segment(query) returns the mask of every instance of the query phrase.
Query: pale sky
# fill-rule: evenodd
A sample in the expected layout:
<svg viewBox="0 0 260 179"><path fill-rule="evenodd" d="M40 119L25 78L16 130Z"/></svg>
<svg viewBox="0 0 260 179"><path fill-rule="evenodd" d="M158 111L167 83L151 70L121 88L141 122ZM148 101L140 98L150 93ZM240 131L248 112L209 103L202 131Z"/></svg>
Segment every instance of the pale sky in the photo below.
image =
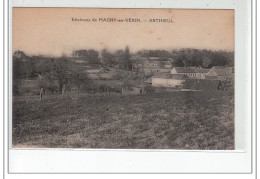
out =
<svg viewBox="0 0 260 179"><path fill-rule="evenodd" d="M58 56L64 53L69 55L73 50L84 49L94 49L99 50L106 48L110 50L124 49L127 44L132 52L142 49L162 49L169 50L177 48L191 48L234 51L234 10L181 10L159 9L101 9L79 8L13 8L13 52L17 50L21 50L28 54L35 55L41 54ZM142 23L112 22L78 22L72 21L72 18L87 18L91 19L96 18L140 18ZM156 23L142 22L145 20L149 21L149 19L172 19L175 23Z"/></svg>

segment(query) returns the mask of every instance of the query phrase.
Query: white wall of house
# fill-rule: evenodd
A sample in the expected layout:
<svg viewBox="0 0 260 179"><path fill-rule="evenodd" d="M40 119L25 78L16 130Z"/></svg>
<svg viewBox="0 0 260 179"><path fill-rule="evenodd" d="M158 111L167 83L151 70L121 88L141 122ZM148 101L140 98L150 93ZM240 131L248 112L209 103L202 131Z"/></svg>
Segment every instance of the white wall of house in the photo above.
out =
<svg viewBox="0 0 260 179"><path fill-rule="evenodd" d="M178 73L174 67L171 71L171 74L181 74L186 75L190 78L199 79L205 79L205 75L207 74L203 73Z"/></svg>
<svg viewBox="0 0 260 179"><path fill-rule="evenodd" d="M162 73L169 73L170 71L170 69L164 69L163 68L159 69L159 72Z"/></svg>
<svg viewBox="0 0 260 179"><path fill-rule="evenodd" d="M100 69L87 69L89 70L84 70L84 73L96 73L100 72Z"/></svg>
<svg viewBox="0 0 260 179"><path fill-rule="evenodd" d="M96 74L88 74L88 78L93 79L98 79L100 77Z"/></svg>
<svg viewBox="0 0 260 179"><path fill-rule="evenodd" d="M176 87L182 85L185 80L170 79L158 78L152 78L152 86L157 86L172 87Z"/></svg>
<svg viewBox="0 0 260 179"><path fill-rule="evenodd" d="M207 74L204 73L188 73L184 74L186 75L190 78L199 79L205 79L205 75Z"/></svg>

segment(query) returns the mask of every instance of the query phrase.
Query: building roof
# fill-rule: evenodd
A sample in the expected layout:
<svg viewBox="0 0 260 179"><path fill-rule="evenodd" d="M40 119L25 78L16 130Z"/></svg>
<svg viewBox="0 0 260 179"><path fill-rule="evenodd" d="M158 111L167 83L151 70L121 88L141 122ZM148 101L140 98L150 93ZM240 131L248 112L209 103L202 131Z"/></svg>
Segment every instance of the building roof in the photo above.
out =
<svg viewBox="0 0 260 179"><path fill-rule="evenodd" d="M217 66L213 66L210 71L214 71L215 72L217 76L228 76L232 75L233 72L234 74L234 67L229 67Z"/></svg>
<svg viewBox="0 0 260 179"><path fill-rule="evenodd" d="M211 68L218 69L224 69L228 67L218 66L214 66Z"/></svg>
<svg viewBox="0 0 260 179"><path fill-rule="evenodd" d="M165 65L171 65L170 61L162 61L162 64Z"/></svg>
<svg viewBox="0 0 260 179"><path fill-rule="evenodd" d="M212 80L196 79L186 79L183 85L182 89L186 89L199 90L217 90L219 85L219 81L217 80Z"/></svg>
<svg viewBox="0 0 260 179"><path fill-rule="evenodd" d="M163 73L159 73L161 74L156 74L153 76L151 77L154 78L158 78L169 79L184 80L188 78L189 77L183 74L175 74Z"/></svg>
<svg viewBox="0 0 260 179"><path fill-rule="evenodd" d="M201 68L191 67L174 67L174 68L177 72L178 73L208 73L210 69Z"/></svg>
<svg viewBox="0 0 260 179"><path fill-rule="evenodd" d="M152 83L152 77L149 78L144 81L146 83Z"/></svg>
<svg viewBox="0 0 260 179"><path fill-rule="evenodd" d="M225 69L211 69L219 76L227 76L228 74L227 70Z"/></svg>
<svg viewBox="0 0 260 179"><path fill-rule="evenodd" d="M188 78L188 76L183 74L172 74L171 80L172 79L184 80Z"/></svg>
<svg viewBox="0 0 260 179"><path fill-rule="evenodd" d="M172 75L168 73L158 73L160 74L156 74L151 77L153 78L158 78L171 79Z"/></svg>
<svg viewBox="0 0 260 179"><path fill-rule="evenodd" d="M136 56L132 56L130 59L134 61L143 61L148 60L148 57Z"/></svg>
<svg viewBox="0 0 260 179"><path fill-rule="evenodd" d="M142 61L145 63L151 63L160 64L162 62L159 60L146 60L148 59Z"/></svg>

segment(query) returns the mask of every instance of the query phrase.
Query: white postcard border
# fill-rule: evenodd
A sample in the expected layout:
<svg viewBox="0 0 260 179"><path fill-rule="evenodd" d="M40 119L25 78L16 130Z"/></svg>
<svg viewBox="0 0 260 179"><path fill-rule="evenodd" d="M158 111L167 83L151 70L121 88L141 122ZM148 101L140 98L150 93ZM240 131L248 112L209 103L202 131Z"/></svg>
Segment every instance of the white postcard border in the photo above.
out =
<svg viewBox="0 0 260 179"><path fill-rule="evenodd" d="M250 1L237 0L233 1L220 0L216 1L199 0L195 3L191 3L187 0L165 1L143 1L122 3L118 0L106 1L102 0L94 1L84 1L80 0L70 1L62 1L62 5L59 1L21 0L10 1L10 12L12 7L78 7L121 8L180 8L185 9L189 8L196 9L235 9L235 79L236 83L235 90L235 101L236 107L235 112L236 120L235 125L236 147L236 151L194 151L160 150L98 150L88 149L84 150L60 149L43 149L39 150L33 149L29 150L9 149L9 172L14 173L101 173L99 172L108 173L173 173L251 173L251 66L251 40ZM12 100L11 95L11 62L9 59L9 119L11 119ZM9 28L9 52L11 52L11 16L10 15ZM9 135L11 135L11 124L9 120ZM9 137L9 147L11 142ZM11 53L8 58L11 59Z"/></svg>

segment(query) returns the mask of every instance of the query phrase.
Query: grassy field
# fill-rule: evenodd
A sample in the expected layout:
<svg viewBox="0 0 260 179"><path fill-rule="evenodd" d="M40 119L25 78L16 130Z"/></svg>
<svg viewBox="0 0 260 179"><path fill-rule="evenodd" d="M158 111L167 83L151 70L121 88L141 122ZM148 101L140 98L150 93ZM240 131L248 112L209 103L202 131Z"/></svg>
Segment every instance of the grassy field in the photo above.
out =
<svg viewBox="0 0 260 179"><path fill-rule="evenodd" d="M143 149L234 149L234 104L233 93L225 91L207 92L185 92L177 91L169 93L161 93L130 96L116 95L118 96L96 96L92 97L88 95L82 96L75 98L68 96L59 96L47 98L41 101L37 99L31 100L23 100L19 97L13 99L13 128L12 135L13 147L39 147L44 148L48 147L63 148L110 148Z"/></svg>

